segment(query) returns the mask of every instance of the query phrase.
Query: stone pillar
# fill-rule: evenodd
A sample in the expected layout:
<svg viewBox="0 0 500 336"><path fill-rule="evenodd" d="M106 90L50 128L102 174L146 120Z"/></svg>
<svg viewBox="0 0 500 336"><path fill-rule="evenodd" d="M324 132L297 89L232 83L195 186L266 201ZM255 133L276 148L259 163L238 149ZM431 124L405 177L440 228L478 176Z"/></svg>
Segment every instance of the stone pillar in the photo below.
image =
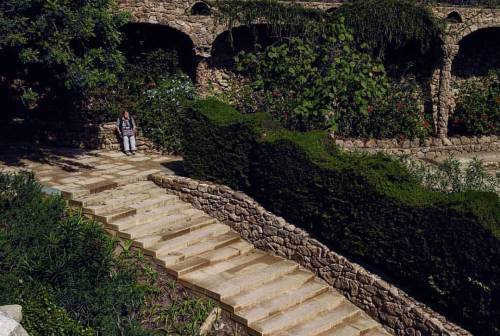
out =
<svg viewBox="0 0 500 336"><path fill-rule="evenodd" d="M454 105L454 98L452 92L452 87L451 70L453 61L459 50L459 46L454 44L446 44L442 46L443 52L443 59L440 72L438 99L438 121L437 126L438 132L438 136L442 138L446 138L448 129L448 119Z"/></svg>

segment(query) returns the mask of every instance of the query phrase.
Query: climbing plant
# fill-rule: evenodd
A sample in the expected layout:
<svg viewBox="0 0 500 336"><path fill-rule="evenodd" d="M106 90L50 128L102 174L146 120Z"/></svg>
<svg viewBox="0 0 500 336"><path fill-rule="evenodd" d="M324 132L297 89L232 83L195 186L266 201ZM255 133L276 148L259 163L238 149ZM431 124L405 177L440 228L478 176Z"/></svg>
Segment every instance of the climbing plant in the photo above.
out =
<svg viewBox="0 0 500 336"><path fill-rule="evenodd" d="M285 4L274 0L238 0L234 1L226 0L215 0L214 5L217 9L215 16L217 23L227 27L229 31L233 28L239 25L246 25L250 26L259 23L265 23L271 28L271 32L277 37L284 38L288 38L292 36L310 37L317 37L322 31L322 25L328 18L323 11L316 9L309 9L293 2ZM232 33L230 37L232 40Z"/></svg>

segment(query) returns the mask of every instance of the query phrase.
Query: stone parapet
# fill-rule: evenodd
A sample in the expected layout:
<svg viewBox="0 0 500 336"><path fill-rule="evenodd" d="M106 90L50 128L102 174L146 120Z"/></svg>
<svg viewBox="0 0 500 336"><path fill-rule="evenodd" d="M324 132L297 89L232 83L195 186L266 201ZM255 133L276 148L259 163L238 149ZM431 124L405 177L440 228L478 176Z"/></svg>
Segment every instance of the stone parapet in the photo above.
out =
<svg viewBox="0 0 500 336"><path fill-rule="evenodd" d="M230 226L246 240L261 249L286 258L294 260L315 273L341 292L351 301L381 323L390 331L396 335L405 336L427 335L440 336L444 335L471 336L469 332L450 322L444 317L413 298L400 289L390 284L361 266L340 255L310 236L307 232L289 223L265 209L257 202L243 193L233 190L228 187L208 182L203 182L183 177L157 174L150 177L154 182L168 191Z"/></svg>
<svg viewBox="0 0 500 336"><path fill-rule="evenodd" d="M456 155L465 153L484 152L491 152L500 151L500 136L491 135L493 136L471 137L460 136L445 138L430 138L423 140L416 139L412 140L384 139L385 140L370 139L366 140L358 139L347 139L335 138L335 143L340 147L347 150L359 150L366 151L371 153L380 152L397 155L411 155L420 158L433 159L437 157L449 155Z"/></svg>

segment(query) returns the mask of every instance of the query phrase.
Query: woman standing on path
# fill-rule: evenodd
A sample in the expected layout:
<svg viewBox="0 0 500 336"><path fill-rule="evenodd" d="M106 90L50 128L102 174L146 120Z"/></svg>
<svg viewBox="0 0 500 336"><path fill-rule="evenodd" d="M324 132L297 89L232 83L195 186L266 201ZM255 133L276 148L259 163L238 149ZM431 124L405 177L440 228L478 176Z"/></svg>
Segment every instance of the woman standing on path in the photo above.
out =
<svg viewBox="0 0 500 336"><path fill-rule="evenodd" d="M123 145L124 151L126 155L135 155L136 149L136 141L135 137L136 129L136 125L134 119L130 116L128 110L124 110L122 116L117 119L117 125L116 129L123 141Z"/></svg>

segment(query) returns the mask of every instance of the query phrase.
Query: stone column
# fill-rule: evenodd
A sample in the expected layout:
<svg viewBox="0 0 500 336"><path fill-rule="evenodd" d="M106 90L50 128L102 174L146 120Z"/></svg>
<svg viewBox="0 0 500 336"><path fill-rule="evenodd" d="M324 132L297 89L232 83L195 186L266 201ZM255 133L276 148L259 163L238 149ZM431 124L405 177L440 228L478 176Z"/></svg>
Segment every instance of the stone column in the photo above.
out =
<svg viewBox="0 0 500 336"><path fill-rule="evenodd" d="M443 54L443 59L440 72L438 99L438 122L437 126L438 132L438 136L442 138L446 138L448 129L448 119L454 105L454 98L452 92L452 87L451 70L453 61L459 50L459 46L455 44L446 44L442 46Z"/></svg>

